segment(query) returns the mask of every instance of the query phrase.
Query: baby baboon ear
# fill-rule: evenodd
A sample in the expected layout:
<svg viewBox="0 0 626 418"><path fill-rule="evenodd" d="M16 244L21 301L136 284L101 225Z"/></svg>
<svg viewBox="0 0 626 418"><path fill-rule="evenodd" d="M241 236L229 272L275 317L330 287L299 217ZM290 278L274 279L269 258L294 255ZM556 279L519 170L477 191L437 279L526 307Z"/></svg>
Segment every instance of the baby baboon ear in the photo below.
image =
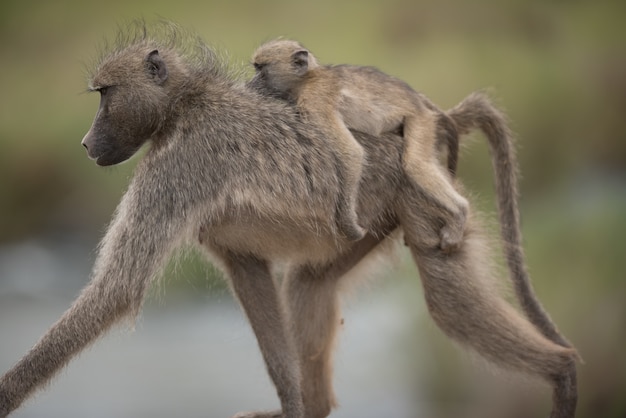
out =
<svg viewBox="0 0 626 418"><path fill-rule="evenodd" d="M292 55L292 62L297 73L300 75L304 74L308 70L309 58L309 52L304 49L296 51Z"/></svg>
<svg viewBox="0 0 626 418"><path fill-rule="evenodd" d="M166 81L168 77L168 72L166 64L160 56L158 50L154 50L148 54L146 60L148 73L153 77L156 83L160 85Z"/></svg>

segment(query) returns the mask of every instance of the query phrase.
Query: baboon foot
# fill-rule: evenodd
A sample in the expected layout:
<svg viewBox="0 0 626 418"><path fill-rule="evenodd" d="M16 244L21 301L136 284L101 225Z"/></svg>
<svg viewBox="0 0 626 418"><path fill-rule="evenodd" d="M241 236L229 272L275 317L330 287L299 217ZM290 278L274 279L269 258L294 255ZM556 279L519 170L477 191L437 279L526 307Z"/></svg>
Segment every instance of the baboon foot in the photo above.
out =
<svg viewBox="0 0 626 418"><path fill-rule="evenodd" d="M283 414L281 410L267 412L269 411L253 412L244 412L238 413L231 418L290 418L292 417L287 417Z"/></svg>

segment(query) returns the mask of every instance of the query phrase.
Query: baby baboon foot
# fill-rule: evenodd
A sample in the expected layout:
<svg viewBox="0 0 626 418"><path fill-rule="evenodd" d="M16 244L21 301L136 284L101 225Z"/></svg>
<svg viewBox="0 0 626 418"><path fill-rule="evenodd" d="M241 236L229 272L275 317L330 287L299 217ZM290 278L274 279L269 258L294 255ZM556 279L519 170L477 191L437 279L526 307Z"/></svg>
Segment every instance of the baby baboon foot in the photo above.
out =
<svg viewBox="0 0 626 418"><path fill-rule="evenodd" d="M451 219L448 219L447 223L440 229L440 247L443 252L448 253L455 251L458 249L463 241L467 216L467 206L465 202L459 206L460 212Z"/></svg>
<svg viewBox="0 0 626 418"><path fill-rule="evenodd" d="M255 412L242 412L235 415L231 418L288 418L283 415L281 409L276 411L272 411L268 412L269 411Z"/></svg>
<svg viewBox="0 0 626 418"><path fill-rule="evenodd" d="M464 232L464 224L455 224L453 225L448 224L440 230L440 247L443 252L448 253L455 251L459 248L463 240Z"/></svg>

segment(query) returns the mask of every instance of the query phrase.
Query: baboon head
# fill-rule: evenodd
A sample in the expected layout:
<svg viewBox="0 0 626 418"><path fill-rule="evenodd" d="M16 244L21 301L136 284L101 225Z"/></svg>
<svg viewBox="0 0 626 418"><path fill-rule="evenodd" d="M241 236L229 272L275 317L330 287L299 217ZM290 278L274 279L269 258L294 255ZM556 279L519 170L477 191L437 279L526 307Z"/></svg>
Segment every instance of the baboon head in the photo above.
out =
<svg viewBox="0 0 626 418"><path fill-rule="evenodd" d="M263 44L255 51L252 58L256 73L250 84L253 87L280 98L286 99L290 97L290 93L297 87L309 70L318 66L315 56L298 42L290 40L277 39Z"/></svg>
<svg viewBox="0 0 626 418"><path fill-rule="evenodd" d="M100 105L92 125L82 141L82 145L87 149L88 156L102 166L114 165L128 159L148 140L159 131L164 121L171 98L170 72L166 61L157 49L153 49L148 45L139 45L135 48L122 50L114 58L101 62L89 82L89 90L100 92Z"/></svg>

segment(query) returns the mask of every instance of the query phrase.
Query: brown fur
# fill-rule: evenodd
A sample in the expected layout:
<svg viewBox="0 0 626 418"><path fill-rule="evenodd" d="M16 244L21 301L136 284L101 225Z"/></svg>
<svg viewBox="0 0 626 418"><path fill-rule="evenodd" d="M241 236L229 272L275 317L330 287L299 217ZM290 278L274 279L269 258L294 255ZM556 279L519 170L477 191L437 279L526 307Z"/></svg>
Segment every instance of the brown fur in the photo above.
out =
<svg viewBox="0 0 626 418"><path fill-rule="evenodd" d="M403 166L406 173L439 208L442 216L441 243L442 249L449 251L457 246L462 239L468 203L453 187L448 174L440 166L437 152L441 142L446 141L449 149L448 167L451 172L455 173L458 150L458 136L446 115L424 96L418 93L405 83L374 68L344 65L334 66L320 66L311 52L297 42L289 40L273 40L259 47L252 56L257 73L250 84L271 95L294 102L305 120L322 127L331 148L337 152L340 161L345 162L342 166L345 187L340 190L344 202L338 213L339 230L352 240L361 238L364 232L357 223L356 206L359 185L364 165L368 164L362 147L350 132L350 129L378 136L383 133L402 129L406 147L403 153Z"/></svg>
<svg viewBox="0 0 626 418"><path fill-rule="evenodd" d="M147 286L152 282L175 249L186 243L200 245L227 274L234 292L249 319L281 403L281 411L270 413L245 413L242 417L324 418L336 404L332 386L332 350L340 320L338 295L345 273L388 240L395 239L394 229L401 227L420 272L429 311L446 334L505 368L522 371L550 382L555 390L552 418L573 418L576 404L575 351L550 341L502 299L491 284L492 274L488 262L490 252L472 215L460 248L446 255L440 249L436 208L426 203L422 190L405 176L402 162L403 138L391 132L379 137L353 132L371 163L365 166L358 198L359 219L369 233L355 244L335 236L333 221L340 180L337 157L325 145L324 133L313 124L303 123L286 103L262 96L234 81L203 44L191 44L177 33L175 38L185 47L196 45L197 54L189 56L172 39L146 35L142 25L137 33L103 56L91 79L93 89L105 89L94 124L83 141L90 156L100 163L114 164L130 157L143 141L151 144L136 171L100 246L90 282L70 308L14 367L0 378L0 417L6 416L53 377L70 359L123 318L135 317L141 306ZM288 261L290 265L281 291L270 275L270 263ZM461 108L455 113L467 118L464 127L473 126L483 113L472 114Z"/></svg>

